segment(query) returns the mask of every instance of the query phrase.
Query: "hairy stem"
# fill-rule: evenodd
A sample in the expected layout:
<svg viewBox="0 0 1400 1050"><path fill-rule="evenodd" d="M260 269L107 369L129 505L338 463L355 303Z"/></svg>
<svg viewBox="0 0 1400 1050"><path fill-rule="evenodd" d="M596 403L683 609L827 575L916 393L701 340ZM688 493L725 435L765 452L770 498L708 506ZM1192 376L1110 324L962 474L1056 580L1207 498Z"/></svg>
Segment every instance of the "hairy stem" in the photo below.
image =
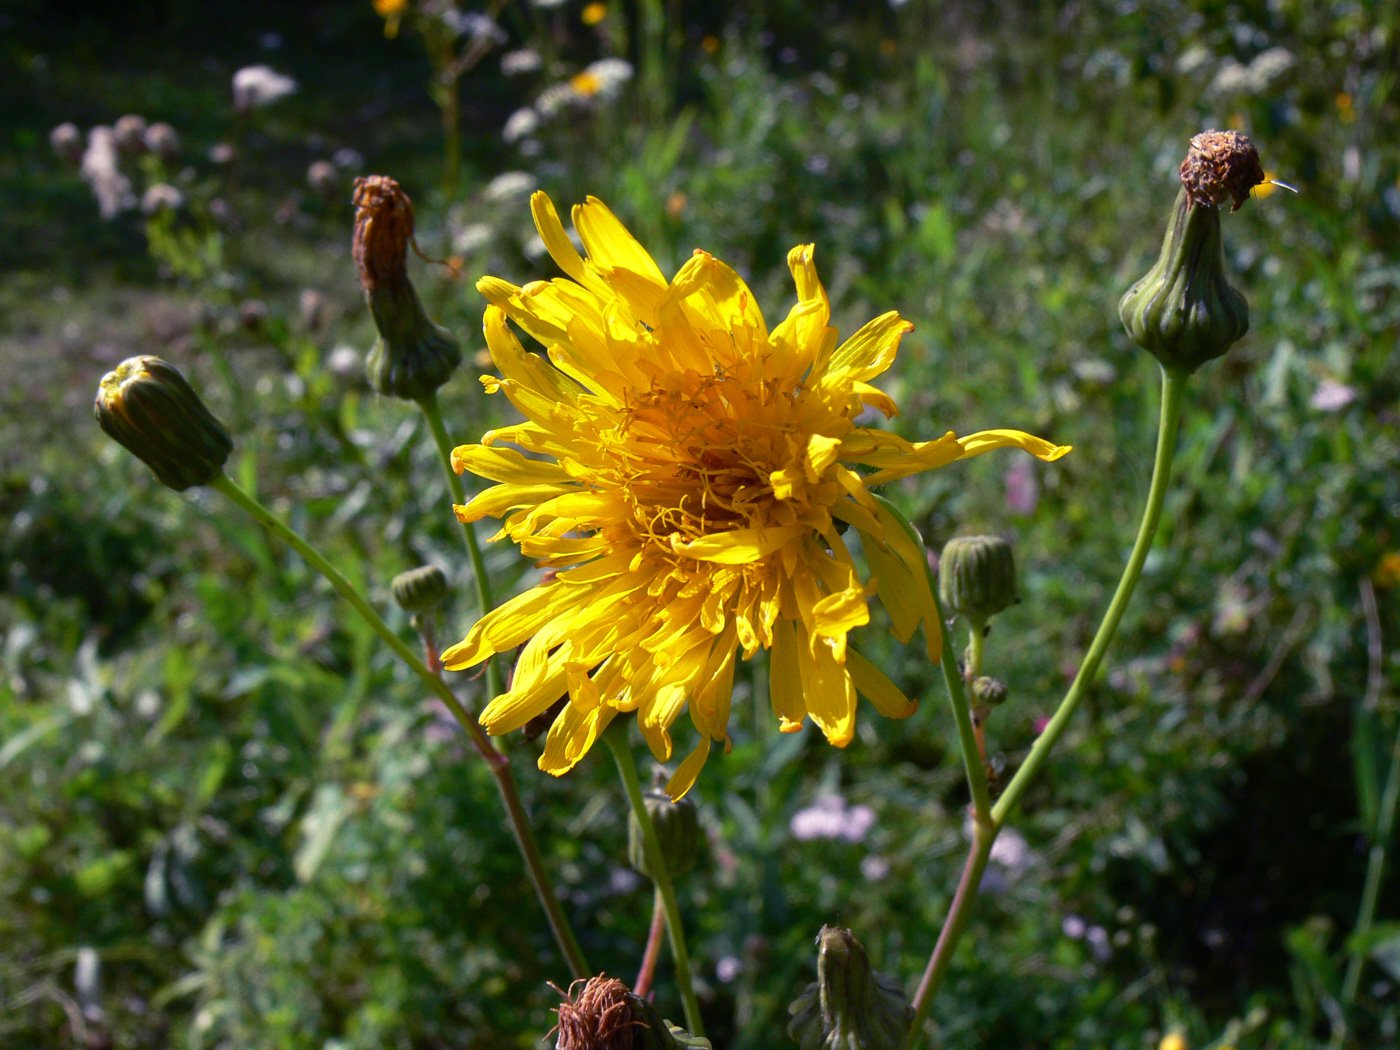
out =
<svg viewBox="0 0 1400 1050"><path fill-rule="evenodd" d="M916 1013L905 1046L910 1050L918 1043L933 1000L947 972L954 949L969 920L971 908L996 837L1067 726L1098 669L1126 609L1154 539L1168 488L1187 375L1186 371L1163 369L1162 399L1154 466L1145 508L1134 545L1116 591L1071 686L1025 761L991 811L989 822L974 822L974 841L955 897L913 1003ZM943 663L951 694L954 684L948 673L949 643L945 630ZM973 753L960 723L965 761L971 764ZM966 701L954 705L956 713L967 719Z"/></svg>
<svg viewBox="0 0 1400 1050"><path fill-rule="evenodd" d="M456 504L466 504L465 492L460 477L452 467L451 458L452 443L447 433L435 391L418 402L431 431L448 479L449 489ZM465 541L473 572L480 616L485 616L494 606L489 579L473 525L459 521ZM502 692L502 682L499 668L494 655L486 663L487 690L493 698Z"/></svg>
<svg viewBox="0 0 1400 1050"><path fill-rule="evenodd" d="M703 1031L679 909L668 867L652 821L646 809L635 763L627 737L626 722L617 721L601 737L613 754L628 799L642 832L645 853L657 893L663 903L670 942L688 1030L694 1036L703 1037Z"/></svg>
<svg viewBox="0 0 1400 1050"><path fill-rule="evenodd" d="M208 485L221 493L299 553L315 569L324 576L389 647L447 707L469 736L494 775L523 859L552 930L574 978L590 974L582 954L545 871L531 827L505 756L496 750L475 719L467 712L449 686L391 629L354 586L318 550L222 473Z"/></svg>

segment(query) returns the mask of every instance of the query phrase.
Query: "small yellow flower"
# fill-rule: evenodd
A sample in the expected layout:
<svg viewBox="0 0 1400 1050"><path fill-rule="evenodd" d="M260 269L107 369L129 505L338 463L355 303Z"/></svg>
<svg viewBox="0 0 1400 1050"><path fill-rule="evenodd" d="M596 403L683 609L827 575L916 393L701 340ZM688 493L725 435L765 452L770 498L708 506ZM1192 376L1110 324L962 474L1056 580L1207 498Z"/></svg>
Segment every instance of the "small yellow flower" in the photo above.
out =
<svg viewBox="0 0 1400 1050"><path fill-rule="evenodd" d="M1400 552L1391 551L1383 555L1372 574L1372 581L1377 588L1386 589L1394 587L1400 583Z"/></svg>
<svg viewBox="0 0 1400 1050"><path fill-rule="evenodd" d="M599 77L593 73L586 70L572 77L570 81L571 88L579 95L586 98L591 98L597 95L602 86Z"/></svg>
<svg viewBox="0 0 1400 1050"><path fill-rule="evenodd" d="M1276 191L1277 186L1274 182L1274 173L1266 170L1264 173L1264 181L1251 189L1251 195L1256 199L1261 199L1270 195Z"/></svg>
<svg viewBox="0 0 1400 1050"><path fill-rule="evenodd" d="M771 332L744 280L720 260L697 250L670 282L612 212L594 197L572 211L587 259L576 250L548 196L536 192L530 204L541 239L568 278L518 285L483 277L486 341L500 375L481 378L488 393L504 393L527 419L453 450L453 466L498 482L455 511L463 522L503 518L501 531L554 576L482 617L441 662L459 671L523 644L509 690L491 700L480 719L492 735L517 730L568 695L549 732L539 768L558 776L575 766L617 714L631 711L658 762L672 757L671 727L686 708L702 739L666 786L673 798L690 789L715 742L725 747L736 658L770 651L770 698L782 731L796 731L809 717L836 747L854 736L857 692L888 717L907 717L918 706L847 642L850 630L869 621L868 598L877 594L903 642L923 623L928 654L936 663L942 643L922 550L869 491L879 485L1009 445L1053 461L1070 450L1016 430L994 430L915 443L855 421L868 406L894 416L893 400L869 381L891 366L901 337L913 327L891 310L839 344L809 244L788 253L799 302ZM860 535L872 578L862 582L840 527ZM547 348L547 359L526 352L508 326L509 319Z"/></svg>
<svg viewBox="0 0 1400 1050"><path fill-rule="evenodd" d="M719 50L720 44L719 38L712 33L703 37L701 41L701 46L703 51L708 54L714 54Z"/></svg>
<svg viewBox="0 0 1400 1050"><path fill-rule="evenodd" d="M586 5L581 12L581 20L585 25L593 26L603 21L607 14L607 4L600 2L594 2Z"/></svg>
<svg viewBox="0 0 1400 1050"><path fill-rule="evenodd" d="M1186 1040L1180 1032L1174 1031L1165 1035L1160 1042L1158 1050L1188 1050L1188 1045Z"/></svg>
<svg viewBox="0 0 1400 1050"><path fill-rule="evenodd" d="M396 36L401 19L407 11L409 5L407 0L372 0L373 7L377 14L386 20L385 31L385 36L391 39Z"/></svg>
<svg viewBox="0 0 1400 1050"><path fill-rule="evenodd" d="M1343 123L1352 123L1355 119L1354 100L1350 93L1340 91L1335 98L1335 103L1338 110L1339 117Z"/></svg>

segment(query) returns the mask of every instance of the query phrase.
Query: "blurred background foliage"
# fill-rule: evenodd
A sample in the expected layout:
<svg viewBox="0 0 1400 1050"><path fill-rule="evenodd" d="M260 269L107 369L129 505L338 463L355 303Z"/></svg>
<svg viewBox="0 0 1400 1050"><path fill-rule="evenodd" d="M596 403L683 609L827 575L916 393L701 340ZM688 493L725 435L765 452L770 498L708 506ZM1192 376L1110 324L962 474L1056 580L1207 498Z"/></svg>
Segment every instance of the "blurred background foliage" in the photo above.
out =
<svg viewBox="0 0 1400 1050"><path fill-rule="evenodd" d="M1252 334L1193 385L1164 526L1128 620L1084 711L1004 840L932 1021L939 1047L1150 1048L1175 1030L1195 1049L1395 1046L1400 1018L1400 880L1392 863L1380 885L1376 930L1352 937L1397 727L1400 554L1397 389L1400 318L1400 14L1393 5L1350 2L864 3L516 0L447 24L420 0L389 38L372 2L136 1L102 16L87 3L13 0L0 15L0 662L0 1042L12 1047L531 1048L552 1025L550 980L566 983L486 773L455 727L306 565L208 492L169 493L89 421L96 379L125 355L156 352L181 366L236 435L230 474L286 514L385 608L394 573L433 560L459 584L438 633L455 641L476 615L444 483L416 412L368 393L360 369L372 335L348 253L353 175L391 173L415 197L422 251L450 265L412 264L428 309L467 341L469 362L442 394L449 428L463 442L509 417L479 389L480 273L523 282L555 274L528 222L527 192L545 187L562 207L593 193L611 204L668 271L702 246L744 273L772 321L793 299L784 252L812 241L843 334L892 307L917 324L886 380L908 437L1013 425L1077 447L1050 467L1002 453L911 480L891 492L936 547L960 529L1014 537L1025 601L996 621L987 660L1013 692L988 729L993 751L1014 768L1065 686L1126 556L1150 467L1158 369L1120 332L1115 300L1156 253L1188 137L1209 126L1251 134L1269 171L1303 191L1254 201L1225 223L1229 264L1252 305ZM902 724L863 717L856 742L835 753L812 731L781 738L766 707L763 660L740 670L731 755L710 762L696 791L711 849L682 889L715 1047L783 1046L786 1005L814 973L813 937L824 922L852 926L880 969L916 982L967 851L956 739L930 668L875 623L859 644L925 705ZM599 754L561 781L533 771L536 746L509 741L540 836L593 967L631 979L650 916L650 893L626 867L623 797ZM52 126L108 124L130 112L177 129L179 156L122 161L136 198L156 182L179 190L180 205L100 216L88 184L48 146ZM229 78L256 63L296 78L295 94L236 112ZM511 594L537 572L499 543L487 550L497 594ZM461 173L443 162L444 70L456 78ZM1342 1002L1348 953L1366 958L1355 1002ZM812 806L856 817L810 839ZM470 707L484 703L481 680L457 676ZM658 998L679 1014L664 961Z"/></svg>

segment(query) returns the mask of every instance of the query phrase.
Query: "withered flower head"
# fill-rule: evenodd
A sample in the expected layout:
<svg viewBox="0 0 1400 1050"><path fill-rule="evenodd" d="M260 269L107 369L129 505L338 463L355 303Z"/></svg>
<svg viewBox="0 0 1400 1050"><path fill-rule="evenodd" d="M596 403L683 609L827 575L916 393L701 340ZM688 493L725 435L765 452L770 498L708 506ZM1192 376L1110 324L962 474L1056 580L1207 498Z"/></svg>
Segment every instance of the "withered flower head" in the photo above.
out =
<svg viewBox="0 0 1400 1050"><path fill-rule="evenodd" d="M552 1034L557 1034L555 1050L712 1050L709 1041L690 1034L662 1018L654 1005L634 994L622 981L601 975L573 983L567 993L555 988L564 998L557 1009L559 1020ZM580 984L584 985L580 993L573 990Z"/></svg>
<svg viewBox="0 0 1400 1050"><path fill-rule="evenodd" d="M1266 178L1257 151L1248 138L1239 132L1210 130L1194 136L1190 141L1190 148L1178 171L1190 205L1217 206L1230 198L1233 202L1231 213L1236 212L1249 197L1252 188L1265 182Z"/></svg>
<svg viewBox="0 0 1400 1050"><path fill-rule="evenodd" d="M366 359L366 374L372 388L381 394L419 402L430 397L449 379L462 359L456 336L429 319L409 278L406 266L407 249L413 237L414 223L412 201L394 179L377 174L355 180L353 200L356 210L352 250L380 339Z"/></svg>
<svg viewBox="0 0 1400 1050"><path fill-rule="evenodd" d="M556 1050L633 1050L637 1021L633 1017L630 990L621 980L599 976L587 979L581 992L575 995L572 986L557 1009L558 1018Z"/></svg>
<svg viewBox="0 0 1400 1050"><path fill-rule="evenodd" d="M407 282L406 261L407 247L414 234L414 219L412 202L396 181L388 176L373 175L355 179L352 201L356 207L353 241L353 252L363 286L368 291L385 284L392 286Z"/></svg>

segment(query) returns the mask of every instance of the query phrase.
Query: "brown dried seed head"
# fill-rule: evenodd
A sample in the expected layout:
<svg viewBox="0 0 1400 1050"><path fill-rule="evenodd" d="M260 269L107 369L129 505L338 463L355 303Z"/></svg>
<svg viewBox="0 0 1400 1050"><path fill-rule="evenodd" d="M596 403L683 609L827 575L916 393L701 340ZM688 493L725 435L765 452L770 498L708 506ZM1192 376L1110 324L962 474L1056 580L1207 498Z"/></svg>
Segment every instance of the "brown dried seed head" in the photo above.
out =
<svg viewBox="0 0 1400 1050"><path fill-rule="evenodd" d="M1190 149L1179 170L1189 205L1217 206L1229 199L1233 200L1232 212L1237 211L1248 198L1251 189L1265 181L1265 175L1257 151L1248 138L1239 132L1210 130L1194 136L1190 141Z"/></svg>
<svg viewBox="0 0 1400 1050"><path fill-rule="evenodd" d="M383 285L393 286L407 282L405 259L408 245L415 231L412 202L396 181L388 176L373 175L355 179L353 200L356 210L353 240L353 255L358 266L363 287L368 291Z"/></svg>
<svg viewBox="0 0 1400 1050"><path fill-rule="evenodd" d="M600 976L587 979L582 992L575 996L572 987L557 1009L558 1017L556 1050L633 1050L636 1025L640 1023L634 1017L628 987L618 979Z"/></svg>

